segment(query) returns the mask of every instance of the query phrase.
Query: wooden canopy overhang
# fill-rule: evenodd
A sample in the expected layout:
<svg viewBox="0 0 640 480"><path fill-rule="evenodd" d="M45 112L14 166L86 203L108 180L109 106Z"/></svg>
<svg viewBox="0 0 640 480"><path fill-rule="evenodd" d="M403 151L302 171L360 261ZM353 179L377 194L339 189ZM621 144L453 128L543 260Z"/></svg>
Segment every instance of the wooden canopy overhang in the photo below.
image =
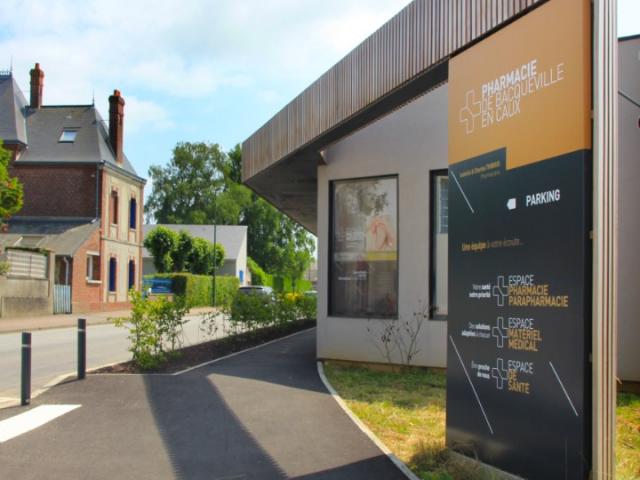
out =
<svg viewBox="0 0 640 480"><path fill-rule="evenodd" d="M547 0L415 0L406 7L313 83L245 141L242 149L243 181L255 191L312 232L316 232L316 173L318 164L323 162L321 151L331 144L446 80L448 58Z"/></svg>

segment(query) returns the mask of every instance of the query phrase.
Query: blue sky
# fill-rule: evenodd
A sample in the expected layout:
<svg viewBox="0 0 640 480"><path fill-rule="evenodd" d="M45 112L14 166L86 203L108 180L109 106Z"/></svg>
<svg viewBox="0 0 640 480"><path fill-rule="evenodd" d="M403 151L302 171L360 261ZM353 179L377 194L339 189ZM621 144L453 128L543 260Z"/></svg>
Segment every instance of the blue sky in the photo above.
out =
<svg viewBox="0 0 640 480"><path fill-rule="evenodd" d="M3 13L0 19L0 69L8 69L12 58L14 75L28 97L28 70L38 61L45 72L44 104L90 104L93 96L105 119L108 114L108 95L117 87L127 102L125 113L125 151L140 175L146 177L150 164L164 164L170 159L173 146L180 141L205 141L217 143L228 149L245 139L308 85L407 4L409 0L241 0L127 0L51 0L43 1L3 0ZM640 0L619 0L619 36L640 33Z"/></svg>

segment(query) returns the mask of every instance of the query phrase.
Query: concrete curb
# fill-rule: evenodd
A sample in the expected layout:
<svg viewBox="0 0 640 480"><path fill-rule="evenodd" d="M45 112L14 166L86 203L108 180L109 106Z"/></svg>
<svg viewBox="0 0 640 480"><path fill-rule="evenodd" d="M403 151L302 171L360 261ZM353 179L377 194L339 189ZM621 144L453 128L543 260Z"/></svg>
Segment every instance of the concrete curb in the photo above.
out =
<svg viewBox="0 0 640 480"><path fill-rule="evenodd" d="M312 327L295 332L286 336L274 339L262 344L251 347L214 359L192 366L180 371L171 373L97 373L96 376L174 376L178 376L195 370L221 361L250 351L255 350L306 332L317 327ZM122 362L116 362L114 363L93 369L96 370L121 363Z"/></svg>
<svg viewBox="0 0 640 480"><path fill-rule="evenodd" d="M214 359L188 368L181 371L176 372L166 375L177 376L207 366L238 355L261 348L272 344L292 337L309 331L317 327L310 327L293 333L286 336L274 339L262 344L255 346L229 354L225 356Z"/></svg>
<svg viewBox="0 0 640 480"><path fill-rule="evenodd" d="M394 455L388 447L361 421L351 410L330 383L325 375L322 361L317 361L317 367L318 373L325 387L334 399L342 409L356 425L390 460L409 480L420 480L398 457Z"/></svg>

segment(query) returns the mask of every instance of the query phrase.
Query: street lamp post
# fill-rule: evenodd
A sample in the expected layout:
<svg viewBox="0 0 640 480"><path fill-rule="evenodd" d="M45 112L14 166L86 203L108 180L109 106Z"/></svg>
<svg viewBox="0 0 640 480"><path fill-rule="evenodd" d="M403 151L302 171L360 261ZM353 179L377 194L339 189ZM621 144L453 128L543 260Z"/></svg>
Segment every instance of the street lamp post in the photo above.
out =
<svg viewBox="0 0 640 480"><path fill-rule="evenodd" d="M217 230L216 207L217 194L215 192L214 194L213 215L214 219L213 248L213 256L214 254L213 260L214 264L213 265L213 306L216 307L216 281L217 259L217 254L216 245L217 237L216 239Z"/></svg>

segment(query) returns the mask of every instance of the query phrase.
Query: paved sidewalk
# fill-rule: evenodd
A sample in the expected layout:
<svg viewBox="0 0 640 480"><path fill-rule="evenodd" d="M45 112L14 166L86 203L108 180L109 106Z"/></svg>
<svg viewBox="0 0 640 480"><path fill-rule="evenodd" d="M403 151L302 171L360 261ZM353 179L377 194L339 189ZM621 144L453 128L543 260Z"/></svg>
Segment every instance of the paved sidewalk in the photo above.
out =
<svg viewBox="0 0 640 480"><path fill-rule="evenodd" d="M0 333L6 333L22 331L31 331L55 328L62 328L76 326L78 318L85 318L88 325L96 325L109 323L110 318L126 317L130 315L130 310L117 310L119 311L100 312L69 314L65 314L18 317L0 317ZM197 314L215 310L213 307L204 307L191 309L190 314Z"/></svg>
<svg viewBox="0 0 640 480"><path fill-rule="evenodd" d="M352 422L327 392L318 376L315 363L315 330L310 330L268 345L177 376L159 375L135 376L91 375L84 381L64 384L37 398L33 406L44 404L82 404L79 408L35 430L0 444L0 478L131 479L202 479L235 480L251 479L346 480L404 480L404 476L388 459ZM0 411L0 420L20 413L26 409L14 408Z"/></svg>

